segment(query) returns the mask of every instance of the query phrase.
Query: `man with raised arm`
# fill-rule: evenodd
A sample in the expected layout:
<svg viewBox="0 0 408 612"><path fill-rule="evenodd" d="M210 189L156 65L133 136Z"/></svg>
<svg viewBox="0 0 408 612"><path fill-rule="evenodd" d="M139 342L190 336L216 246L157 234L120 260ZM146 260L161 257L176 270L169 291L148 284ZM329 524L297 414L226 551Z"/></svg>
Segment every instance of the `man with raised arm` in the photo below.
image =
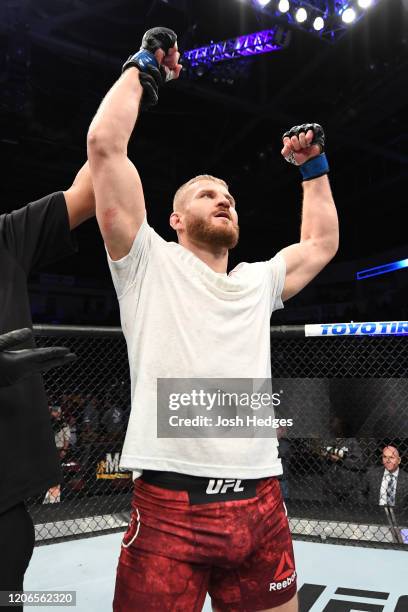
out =
<svg viewBox="0 0 408 612"><path fill-rule="evenodd" d="M155 28L144 35L141 49L126 62L122 75L106 95L89 129L88 153L96 199L96 215L107 250L110 269L120 305L122 327L127 342L131 379L132 408L120 465L136 473L131 521L121 544L113 611L200 611L208 591L215 611L256 610L297 611L296 572L287 518L277 478L281 471L276 439L261 437L195 437L191 429L189 437L158 437L158 379L264 379L270 377L270 315L308 284L335 255L338 243L338 221L327 176L328 166L324 151L324 132L318 124L299 125L284 135L282 153L286 160L299 166L303 179L303 210L300 240L265 262L242 263L227 274L228 252L238 243L238 209L225 181L208 175L199 175L180 187L175 196L170 225L177 233L178 243L164 241L148 224L142 187L138 172L127 156L127 146L141 108L157 103L159 89L170 77L177 78L181 69L175 33L165 28Z"/></svg>

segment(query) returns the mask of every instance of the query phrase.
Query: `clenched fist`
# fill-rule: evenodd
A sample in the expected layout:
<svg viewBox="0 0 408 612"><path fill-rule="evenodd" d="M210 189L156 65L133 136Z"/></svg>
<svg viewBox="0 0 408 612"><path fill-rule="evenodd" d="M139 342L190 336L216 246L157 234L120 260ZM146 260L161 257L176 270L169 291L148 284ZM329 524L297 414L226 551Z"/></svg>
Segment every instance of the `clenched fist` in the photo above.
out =
<svg viewBox="0 0 408 612"><path fill-rule="evenodd" d="M324 152L325 142L325 137L323 129L319 124L313 123L306 123L292 128L283 134L283 146L281 153L286 161L299 167L304 181L306 181L321 177L329 172L329 167L326 156Z"/></svg>

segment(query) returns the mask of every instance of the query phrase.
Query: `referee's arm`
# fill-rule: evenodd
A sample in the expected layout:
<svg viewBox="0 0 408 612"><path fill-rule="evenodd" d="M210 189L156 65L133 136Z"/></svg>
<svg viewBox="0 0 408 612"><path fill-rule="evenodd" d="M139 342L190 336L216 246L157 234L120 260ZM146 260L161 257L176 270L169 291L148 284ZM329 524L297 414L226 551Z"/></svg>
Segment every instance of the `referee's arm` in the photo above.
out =
<svg viewBox="0 0 408 612"><path fill-rule="evenodd" d="M87 161L77 174L71 187L67 190L63 192L65 198L68 214L70 229L73 229L91 217L95 216L95 200L90 169Z"/></svg>

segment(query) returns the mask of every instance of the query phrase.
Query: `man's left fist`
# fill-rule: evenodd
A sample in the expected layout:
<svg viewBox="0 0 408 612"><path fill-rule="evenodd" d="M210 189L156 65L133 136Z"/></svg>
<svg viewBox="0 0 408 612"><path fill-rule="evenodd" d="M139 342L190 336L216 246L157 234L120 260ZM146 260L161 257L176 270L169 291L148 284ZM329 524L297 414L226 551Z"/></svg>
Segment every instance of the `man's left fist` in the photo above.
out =
<svg viewBox="0 0 408 612"><path fill-rule="evenodd" d="M292 128L283 134L283 148L281 152L286 161L295 165L300 166L308 161L324 152L325 138L323 129L319 124L313 123L306 123Z"/></svg>
<svg viewBox="0 0 408 612"><path fill-rule="evenodd" d="M286 161L298 166L304 181L308 181L322 176L328 174L329 170L328 162L324 151L325 141L325 137L323 129L319 124L310 123L294 127L283 134L283 148L281 152Z"/></svg>

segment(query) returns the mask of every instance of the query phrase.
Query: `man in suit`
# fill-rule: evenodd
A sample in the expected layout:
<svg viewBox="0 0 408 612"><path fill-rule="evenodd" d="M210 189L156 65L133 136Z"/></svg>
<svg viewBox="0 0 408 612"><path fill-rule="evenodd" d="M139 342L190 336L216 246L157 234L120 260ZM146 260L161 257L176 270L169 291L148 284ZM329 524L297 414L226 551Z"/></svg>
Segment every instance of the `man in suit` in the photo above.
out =
<svg viewBox="0 0 408 612"><path fill-rule="evenodd" d="M404 505L408 502L408 474L399 467L401 460L398 449L392 446L387 446L383 449L382 458L383 467L372 467L367 471L364 492L370 503L382 506L396 506L400 507Z"/></svg>

